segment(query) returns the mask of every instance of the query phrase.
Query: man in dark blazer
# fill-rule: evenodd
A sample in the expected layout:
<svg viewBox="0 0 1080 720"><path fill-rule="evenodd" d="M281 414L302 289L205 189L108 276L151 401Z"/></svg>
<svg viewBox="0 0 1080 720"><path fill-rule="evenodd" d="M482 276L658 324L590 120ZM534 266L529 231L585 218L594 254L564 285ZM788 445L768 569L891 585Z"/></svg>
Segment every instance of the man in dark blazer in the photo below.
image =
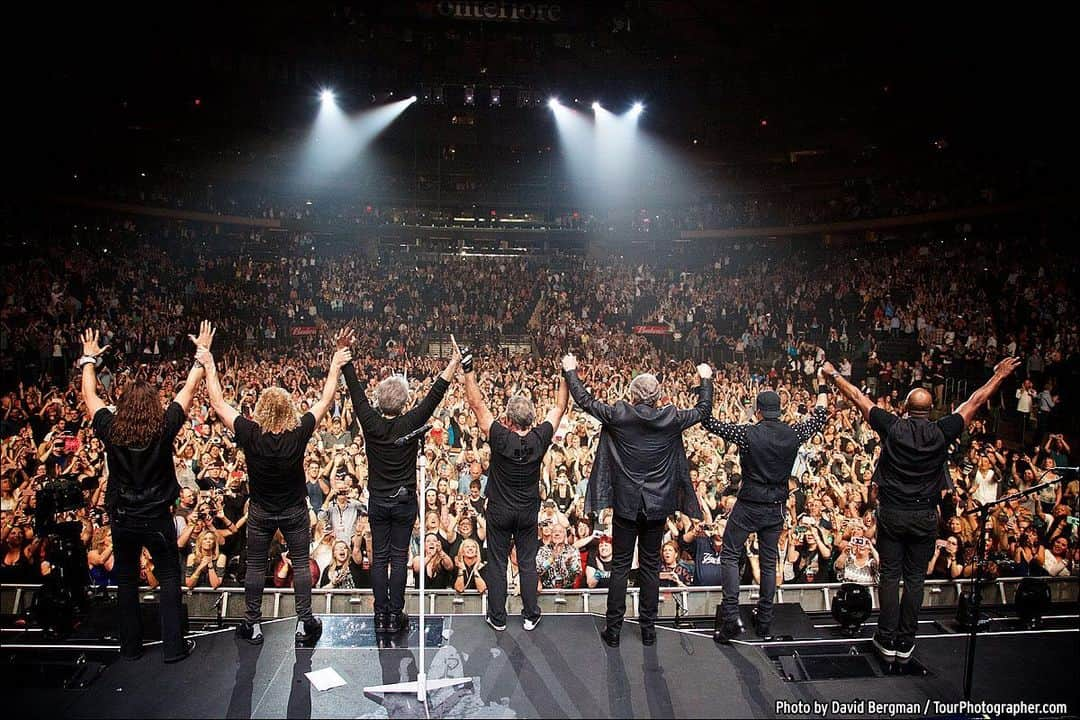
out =
<svg viewBox="0 0 1080 720"><path fill-rule="evenodd" d="M669 404L659 408L660 384L656 377L647 373L636 376L630 384L630 400L608 405L593 398L576 374L577 360L571 353L563 357L563 371L572 397L581 408L601 421L602 429L586 495L586 512L596 512L605 507L613 507L613 556L605 628L601 638L611 647L618 647L626 603L626 586L636 542L638 549L639 575L641 589L640 622L643 643L650 646L656 642L655 623L659 600L659 558L666 518L678 509L692 518L701 518L701 510L689 478L689 469L681 432L712 415L712 369L705 363L697 367L701 381L696 407L682 411Z"/></svg>

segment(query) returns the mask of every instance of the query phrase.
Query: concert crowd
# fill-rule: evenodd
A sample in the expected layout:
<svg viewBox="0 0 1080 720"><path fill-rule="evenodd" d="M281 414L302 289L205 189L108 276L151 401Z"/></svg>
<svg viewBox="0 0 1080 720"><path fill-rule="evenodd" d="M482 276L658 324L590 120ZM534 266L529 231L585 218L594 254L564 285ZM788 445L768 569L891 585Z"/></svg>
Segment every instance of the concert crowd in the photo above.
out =
<svg viewBox="0 0 1080 720"><path fill-rule="evenodd" d="M581 376L600 400L624 399L632 376L646 370L660 376L664 401L691 408L696 362L716 367L714 416L724 421L749 422L756 392L772 386L784 401L783 420L796 421L813 406L818 369L827 359L889 411L917 384L932 390L937 416L964 400L955 389L963 379L980 382L1003 355L1021 355L1023 366L951 450L940 538L928 572L932 580L971 576L977 527L962 511L1055 476L1047 468L1070 464L1070 409L1078 349L1077 300L1067 283L1068 271L1045 244L1005 238L913 237L843 255L803 250L778 253L765 243L742 243L680 267L580 258L371 258L357 254L319 255L305 237L295 237L279 254L194 250L203 231L192 225L148 226L117 220L106 244L83 237L6 261L0 333L4 379L0 404L2 582L36 582L43 573L44 547L32 521L37 492L51 479L69 477L81 485L86 505L78 511L92 585L113 585L112 540L103 498L109 479L102 446L89 426L73 366L82 329L96 328L110 347L98 376L107 403L134 377L159 384L163 408L185 377L195 350L186 337L206 318L219 328L216 348L227 400L249 416L262 388L284 386L303 411L318 397L338 328L355 329L354 365L369 389L389 373L405 374L415 398L423 395L445 365L448 332L474 345L480 387L496 416L517 392L531 395L541 417L554 402L559 357L569 350L579 355ZM878 574L874 489L869 480L881 446L856 410L833 394L827 426L801 451L791 475L777 579L780 583L875 582ZM423 454L428 527L413 532L410 585L425 571L427 587L483 591L486 468L491 454L456 381L439 408ZM248 489L244 454L213 413L204 386L176 440L175 462L182 495L174 512L188 588L242 585ZM315 587L370 588L372 546L367 514L367 457L344 389L306 450ZM538 566L542 588L605 588L611 561L611 513L585 514L584 493L597 445L598 423L574 407L557 430L543 467ZM660 576L665 587L718 586L721 537L740 482L738 448L696 426L684 435L693 483L707 517L699 523L677 513L668 519ZM991 576L1077 574L1076 479L994 513L988 539ZM290 586L293 567L279 537L266 572L272 585ZM758 582L757 539L750 537L740 562L744 582ZM153 561L144 554L143 580L155 586ZM427 567L418 563L420 541L427 542Z"/></svg>

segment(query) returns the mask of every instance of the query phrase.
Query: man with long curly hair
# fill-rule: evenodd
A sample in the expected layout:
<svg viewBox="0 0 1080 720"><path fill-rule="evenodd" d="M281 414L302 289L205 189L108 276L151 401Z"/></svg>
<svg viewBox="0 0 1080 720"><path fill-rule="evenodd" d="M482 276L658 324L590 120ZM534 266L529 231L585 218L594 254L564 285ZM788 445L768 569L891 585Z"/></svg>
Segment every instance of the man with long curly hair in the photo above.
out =
<svg viewBox="0 0 1080 720"><path fill-rule="evenodd" d="M237 636L253 644L262 644L261 609L270 542L276 530L281 529L294 571L294 585L297 615L296 644L309 647L321 636L322 623L313 613L311 603L312 580L309 559L311 536L303 460L308 441L334 401L343 365L352 359L349 350L339 350L334 354L320 399L300 417L289 392L278 386L264 389L255 406L253 420L247 419L226 402L213 358L208 349L200 349L197 358L206 369L207 385L212 407L223 424L235 434L237 444L243 451L248 466L251 496L249 502L245 583L246 618L237 628Z"/></svg>
<svg viewBox="0 0 1080 720"><path fill-rule="evenodd" d="M160 586L160 614L164 661L170 663L186 659L195 647L194 640L185 640L181 634L180 559L175 526L170 510L180 494L173 459L173 441L186 419L196 389L203 376L203 368L196 363L191 369L184 386L163 413L156 386L142 380L135 380L124 388L117 401L115 411L110 411L97 393L96 367L106 348L99 347L99 331L87 330L82 334L83 354L80 360L83 399L95 432L105 447L109 470L105 502L111 521L118 593L121 656L133 660L142 654L141 619L138 596L142 547L146 547L151 554ZM199 337L189 336L197 346L209 348L213 338L213 330L208 322L202 322Z"/></svg>

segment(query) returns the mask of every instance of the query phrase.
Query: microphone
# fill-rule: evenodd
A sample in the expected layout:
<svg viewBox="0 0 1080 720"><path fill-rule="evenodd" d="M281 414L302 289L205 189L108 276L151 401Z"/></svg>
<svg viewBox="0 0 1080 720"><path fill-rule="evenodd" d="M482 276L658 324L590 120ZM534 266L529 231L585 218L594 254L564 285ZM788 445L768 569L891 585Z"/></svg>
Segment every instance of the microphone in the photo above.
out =
<svg viewBox="0 0 1080 720"><path fill-rule="evenodd" d="M425 424L425 425L393 441L395 446L402 446L417 437L423 435L433 428L432 424Z"/></svg>

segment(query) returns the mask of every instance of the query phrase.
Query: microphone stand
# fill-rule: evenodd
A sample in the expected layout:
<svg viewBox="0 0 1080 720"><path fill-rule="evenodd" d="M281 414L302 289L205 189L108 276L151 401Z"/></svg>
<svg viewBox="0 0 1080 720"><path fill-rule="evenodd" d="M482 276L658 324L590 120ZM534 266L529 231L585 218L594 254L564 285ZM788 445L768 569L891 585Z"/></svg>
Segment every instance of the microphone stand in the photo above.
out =
<svg viewBox="0 0 1080 720"><path fill-rule="evenodd" d="M363 688L365 693L394 693L415 694L418 701L426 704L428 690L435 690L473 682L471 677L426 679L426 656L425 651L426 633L425 624L426 532L425 528L426 494L424 483L423 442L417 444L416 470L420 528L419 567L419 611L418 615L419 627L419 660L417 680L413 682L403 682L387 685L371 686ZM424 435L432 426L427 426L405 436L410 439L419 435Z"/></svg>
<svg viewBox="0 0 1080 720"><path fill-rule="evenodd" d="M975 655L981 602L981 587L986 556L987 518L995 507L1023 498L1038 492L1045 488L1054 486L1064 482L1067 473L1063 473L1058 479L1041 483L963 512L964 516L978 515L979 523L979 536L975 569L972 585L972 611L973 617L966 651L963 696L965 700L970 701L972 697ZM1053 468L1045 470L1040 479L1053 470L1073 471L1073 468Z"/></svg>

